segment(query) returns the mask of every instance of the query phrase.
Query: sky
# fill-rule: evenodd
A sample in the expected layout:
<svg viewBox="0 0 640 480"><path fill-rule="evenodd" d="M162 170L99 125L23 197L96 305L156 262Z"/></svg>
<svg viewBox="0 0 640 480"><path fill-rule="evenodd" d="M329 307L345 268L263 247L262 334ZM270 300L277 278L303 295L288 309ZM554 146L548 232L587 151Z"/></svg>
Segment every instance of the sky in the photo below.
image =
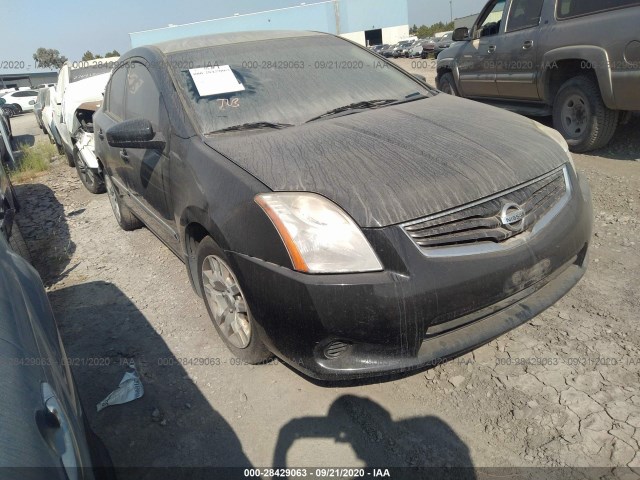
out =
<svg viewBox="0 0 640 480"><path fill-rule="evenodd" d="M236 0L232 1L212 0L61 0L54 2L47 0L18 1L0 0L0 9L3 19L0 46L0 73L20 73L36 71L32 55L40 47L57 49L71 60L79 60L87 49L101 55L114 49L124 54L130 47L128 33L178 24L255 12L298 5L301 0ZM409 8L409 25L430 25L439 21L450 21L450 0L407 0ZM452 0L454 18L479 12L487 0ZM19 66L24 62L24 69L8 68L9 62ZM314 4L316 0L305 0Z"/></svg>

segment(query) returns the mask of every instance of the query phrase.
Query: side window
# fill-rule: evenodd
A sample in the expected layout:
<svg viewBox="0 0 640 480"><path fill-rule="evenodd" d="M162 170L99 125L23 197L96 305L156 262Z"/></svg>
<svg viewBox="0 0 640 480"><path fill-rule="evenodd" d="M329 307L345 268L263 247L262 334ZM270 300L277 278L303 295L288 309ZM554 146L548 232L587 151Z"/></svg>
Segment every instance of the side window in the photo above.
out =
<svg viewBox="0 0 640 480"><path fill-rule="evenodd" d="M539 26L540 18L544 0L514 0L511 5L507 26L507 32Z"/></svg>
<svg viewBox="0 0 640 480"><path fill-rule="evenodd" d="M128 75L127 84L126 119L144 118L150 121L156 131L164 132L166 135L169 126L168 115L160 92L148 69L143 64L136 62L132 62Z"/></svg>
<svg viewBox="0 0 640 480"><path fill-rule="evenodd" d="M24 91L19 91L15 93L14 92L13 97L20 98L25 97L27 96Z"/></svg>
<svg viewBox="0 0 640 480"><path fill-rule="evenodd" d="M36 97L38 96L38 92L34 91L27 91L26 94L27 94L26 96Z"/></svg>
<svg viewBox="0 0 640 480"><path fill-rule="evenodd" d="M499 33L503 17L506 1L507 0L495 0L493 6L478 24L478 36L483 37L495 35Z"/></svg>
<svg viewBox="0 0 640 480"><path fill-rule="evenodd" d="M568 18L619 8L623 8L635 5L640 5L640 0L559 0L557 6L557 16L559 19Z"/></svg>
<svg viewBox="0 0 640 480"><path fill-rule="evenodd" d="M124 120L125 87L127 79L127 75L128 65L125 64L113 73L109 82L105 95L106 109L115 119Z"/></svg>

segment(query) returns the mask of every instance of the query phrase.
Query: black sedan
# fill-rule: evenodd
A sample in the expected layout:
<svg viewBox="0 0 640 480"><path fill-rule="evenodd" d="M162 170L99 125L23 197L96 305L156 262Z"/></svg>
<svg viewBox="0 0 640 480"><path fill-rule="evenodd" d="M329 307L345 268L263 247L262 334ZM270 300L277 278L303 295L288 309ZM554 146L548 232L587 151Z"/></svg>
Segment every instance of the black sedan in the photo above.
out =
<svg viewBox="0 0 640 480"><path fill-rule="evenodd" d="M101 442L89 428L78 397L73 379L44 288L37 273L24 259L12 252L3 235L0 235L0 380L2 386L0 390L0 477L9 479L16 478L53 480L114 478L109 456Z"/></svg>
<svg viewBox="0 0 640 480"><path fill-rule="evenodd" d="M588 185L575 169L565 141L557 132L526 118L498 109L442 94L364 47L328 34L297 32L249 32L198 37L138 48L125 54L106 87L104 106L94 115L96 151L103 168L109 196L117 222L127 231L145 225L183 260L195 291L202 296L217 331L230 350L245 362L260 363L274 353L305 374L320 379L349 379L424 368L473 349L534 317L568 292L584 274L591 228L591 205ZM261 60L267 55L288 68L266 67Z"/></svg>

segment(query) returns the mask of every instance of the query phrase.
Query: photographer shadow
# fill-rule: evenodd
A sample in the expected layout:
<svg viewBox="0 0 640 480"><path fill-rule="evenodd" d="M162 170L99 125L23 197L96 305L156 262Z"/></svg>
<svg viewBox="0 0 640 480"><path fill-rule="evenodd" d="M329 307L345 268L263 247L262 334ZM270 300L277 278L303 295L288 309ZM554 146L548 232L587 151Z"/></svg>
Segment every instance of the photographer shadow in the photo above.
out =
<svg viewBox="0 0 640 480"><path fill-rule="evenodd" d="M476 476L468 447L445 422L434 416L418 417L394 422L388 411L370 399L351 395L343 395L333 402L326 417L306 417L292 420L281 428L275 449L273 463L274 468L287 468L287 454L295 442L302 439L333 439L337 443L349 444L366 468L381 469L391 468L400 470L394 471L393 478L411 479L436 478L445 478L475 480Z"/></svg>

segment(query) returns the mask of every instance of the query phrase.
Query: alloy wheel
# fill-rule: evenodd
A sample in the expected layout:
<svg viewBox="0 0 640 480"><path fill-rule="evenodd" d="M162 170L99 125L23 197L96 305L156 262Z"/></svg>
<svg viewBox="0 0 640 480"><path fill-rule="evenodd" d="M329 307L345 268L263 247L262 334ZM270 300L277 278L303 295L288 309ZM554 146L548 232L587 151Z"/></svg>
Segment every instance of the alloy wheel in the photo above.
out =
<svg viewBox="0 0 640 480"><path fill-rule="evenodd" d="M202 277L205 299L210 310L214 321L222 334L234 346L241 349L247 348L251 340L252 329L247 304L236 278L227 264L219 256L211 255L204 259L202 267Z"/></svg>

